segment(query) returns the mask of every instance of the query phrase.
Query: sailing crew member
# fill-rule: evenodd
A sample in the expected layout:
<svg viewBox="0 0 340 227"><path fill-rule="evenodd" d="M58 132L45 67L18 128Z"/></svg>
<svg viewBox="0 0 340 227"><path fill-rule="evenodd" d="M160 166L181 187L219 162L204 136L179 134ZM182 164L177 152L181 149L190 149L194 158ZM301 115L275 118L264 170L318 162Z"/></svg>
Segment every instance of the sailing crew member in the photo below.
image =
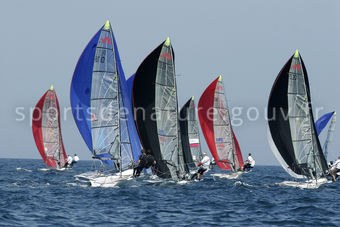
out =
<svg viewBox="0 0 340 227"><path fill-rule="evenodd" d="M333 165L333 161L330 161L328 164L328 168L330 169Z"/></svg>
<svg viewBox="0 0 340 227"><path fill-rule="evenodd" d="M216 162L214 158L213 158L211 162L209 167L210 169L214 169L216 165Z"/></svg>
<svg viewBox="0 0 340 227"><path fill-rule="evenodd" d="M209 168L210 164L210 159L206 152L205 153L204 151L203 158L200 163L199 163L197 167L199 167L198 171L197 169L197 179L200 180L201 178L201 177L205 171Z"/></svg>
<svg viewBox="0 0 340 227"><path fill-rule="evenodd" d="M337 177L338 177L338 174L336 174L340 172L340 156L338 156L338 158L334 163L331 168L330 171L329 171L332 177L332 181L335 182Z"/></svg>
<svg viewBox="0 0 340 227"><path fill-rule="evenodd" d="M71 155L68 155L66 166L67 167L72 167L72 165L73 159Z"/></svg>
<svg viewBox="0 0 340 227"><path fill-rule="evenodd" d="M147 163L147 157L146 150L142 149L141 152L142 154L140 156L138 161L137 162L138 165L134 168L133 172L133 176L135 177L139 177L141 172L144 167L145 169L145 167Z"/></svg>
<svg viewBox="0 0 340 227"><path fill-rule="evenodd" d="M152 165L152 173L154 173L154 168L156 164L156 160L155 159L151 153L150 149L149 151L148 149L146 152L146 158L147 162L145 166L145 169L147 169L151 167Z"/></svg>
<svg viewBox="0 0 340 227"><path fill-rule="evenodd" d="M250 152L248 158L245 162L245 163L243 167L243 171L251 171L249 170L255 166L255 161L251 155L251 154Z"/></svg>
<svg viewBox="0 0 340 227"><path fill-rule="evenodd" d="M72 162L70 166L72 168L74 164L78 162L79 160L79 156L78 158L77 154L74 154L74 156Z"/></svg>

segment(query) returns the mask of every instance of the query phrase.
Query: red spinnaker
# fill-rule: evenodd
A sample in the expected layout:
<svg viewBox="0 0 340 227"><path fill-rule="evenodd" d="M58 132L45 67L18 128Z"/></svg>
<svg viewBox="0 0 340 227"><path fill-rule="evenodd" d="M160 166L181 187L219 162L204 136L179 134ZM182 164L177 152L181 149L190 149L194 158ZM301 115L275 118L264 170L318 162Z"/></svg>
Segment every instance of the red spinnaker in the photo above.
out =
<svg viewBox="0 0 340 227"><path fill-rule="evenodd" d="M244 165L242 154L240 149L239 144L236 137L234 133L234 131L231 132L233 132L233 136L235 143L236 149L236 153L237 159L239 163L240 169L244 170L243 169L243 165Z"/></svg>
<svg viewBox="0 0 340 227"><path fill-rule="evenodd" d="M220 77L218 77L207 87L200 98L198 105L198 114L200 122L201 128L202 130L210 151L215 160L217 164L221 169L228 170L232 170L231 165L230 167L231 160L221 159L218 154L219 146L224 146L222 143L216 144L216 141L224 138L216 138L214 131L214 112L216 107L214 107L215 92L217 87L218 82ZM236 170L243 167L243 161L242 156L238 142L232 130L232 137L234 141L236 150L235 148L234 152L235 166ZM222 89L220 86L218 89Z"/></svg>
<svg viewBox="0 0 340 227"><path fill-rule="evenodd" d="M66 162L66 154L63 143L62 138L60 124L60 112L58 100L55 92L52 86L41 98L37 104L33 112L32 122L32 126L33 134L35 141L37 147L46 165L53 168L60 168L64 166Z"/></svg>

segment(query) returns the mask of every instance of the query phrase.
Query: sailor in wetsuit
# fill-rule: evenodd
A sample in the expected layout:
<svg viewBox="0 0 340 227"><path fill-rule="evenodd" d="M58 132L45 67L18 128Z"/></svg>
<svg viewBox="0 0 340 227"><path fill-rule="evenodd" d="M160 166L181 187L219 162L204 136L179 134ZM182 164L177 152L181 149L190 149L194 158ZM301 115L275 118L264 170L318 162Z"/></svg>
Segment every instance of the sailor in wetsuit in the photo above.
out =
<svg viewBox="0 0 340 227"><path fill-rule="evenodd" d="M138 164L134 169L133 176L135 177L139 177L141 172L143 169L144 168L146 169L152 166L154 167L156 163L155 159L154 158L149 150L147 152L146 150L142 149L142 154L139 158L138 162L136 163Z"/></svg>
<svg viewBox="0 0 340 227"><path fill-rule="evenodd" d="M138 162L137 160L137 165L134 169L133 174L134 177L139 177L142 170L146 164L147 162L147 157L146 152L143 148L141 151L142 154L140 156Z"/></svg>
<svg viewBox="0 0 340 227"><path fill-rule="evenodd" d="M150 150L147 150L146 153L146 158L147 162L145 166L145 169L150 168L152 165L152 173L154 173L154 169L156 164L156 160L155 159L152 155Z"/></svg>

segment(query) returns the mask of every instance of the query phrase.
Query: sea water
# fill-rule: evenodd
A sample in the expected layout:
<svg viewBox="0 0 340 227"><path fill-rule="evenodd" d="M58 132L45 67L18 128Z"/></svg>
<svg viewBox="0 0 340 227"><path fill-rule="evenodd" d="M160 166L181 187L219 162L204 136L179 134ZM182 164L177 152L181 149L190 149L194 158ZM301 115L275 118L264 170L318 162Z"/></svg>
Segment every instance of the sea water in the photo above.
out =
<svg viewBox="0 0 340 227"><path fill-rule="evenodd" d="M325 184L316 189L303 189L295 187L285 186L279 183L294 180L278 166L256 166L250 173L244 174L236 179L219 178L210 175L216 173L223 173L218 167L208 172L201 181L185 184L144 177L123 182L117 186L109 188L91 187L88 181L73 176L91 171L92 161L79 161L72 170L58 171L47 169L41 160L15 159L0 159L0 226L78 226L161 225L174 226L181 225L204 226L274 226L278 225L291 226L340 226L340 182Z"/></svg>

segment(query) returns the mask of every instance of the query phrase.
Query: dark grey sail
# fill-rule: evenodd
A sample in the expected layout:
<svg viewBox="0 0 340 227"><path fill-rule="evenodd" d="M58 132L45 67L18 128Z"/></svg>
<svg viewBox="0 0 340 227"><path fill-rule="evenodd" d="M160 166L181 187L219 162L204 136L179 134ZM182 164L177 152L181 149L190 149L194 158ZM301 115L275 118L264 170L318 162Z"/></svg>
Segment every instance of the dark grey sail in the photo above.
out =
<svg viewBox="0 0 340 227"><path fill-rule="evenodd" d="M198 124L196 117L194 98L195 97L191 97L185 104L180 111L180 121L181 141L183 150L184 160L188 168L195 168L203 157L201 150L199 135L199 131Z"/></svg>
<svg viewBox="0 0 340 227"><path fill-rule="evenodd" d="M269 131L268 135L269 143L273 151L280 163L287 172L294 177L299 178L307 177L315 179L324 177L327 170L327 164L322 151L315 127L311 104L310 92L307 74L305 67L300 55L297 50L283 68L280 73L275 82L269 99L268 108L268 121Z"/></svg>
<svg viewBox="0 0 340 227"><path fill-rule="evenodd" d="M134 80L133 87L133 105L135 112L135 119L143 147L150 150L157 161L156 172L158 176L164 178L181 179L186 173L184 166L183 156L180 144L178 117L178 110L177 91L175 73L174 56L169 37L167 40L157 47L142 63L137 70Z"/></svg>

